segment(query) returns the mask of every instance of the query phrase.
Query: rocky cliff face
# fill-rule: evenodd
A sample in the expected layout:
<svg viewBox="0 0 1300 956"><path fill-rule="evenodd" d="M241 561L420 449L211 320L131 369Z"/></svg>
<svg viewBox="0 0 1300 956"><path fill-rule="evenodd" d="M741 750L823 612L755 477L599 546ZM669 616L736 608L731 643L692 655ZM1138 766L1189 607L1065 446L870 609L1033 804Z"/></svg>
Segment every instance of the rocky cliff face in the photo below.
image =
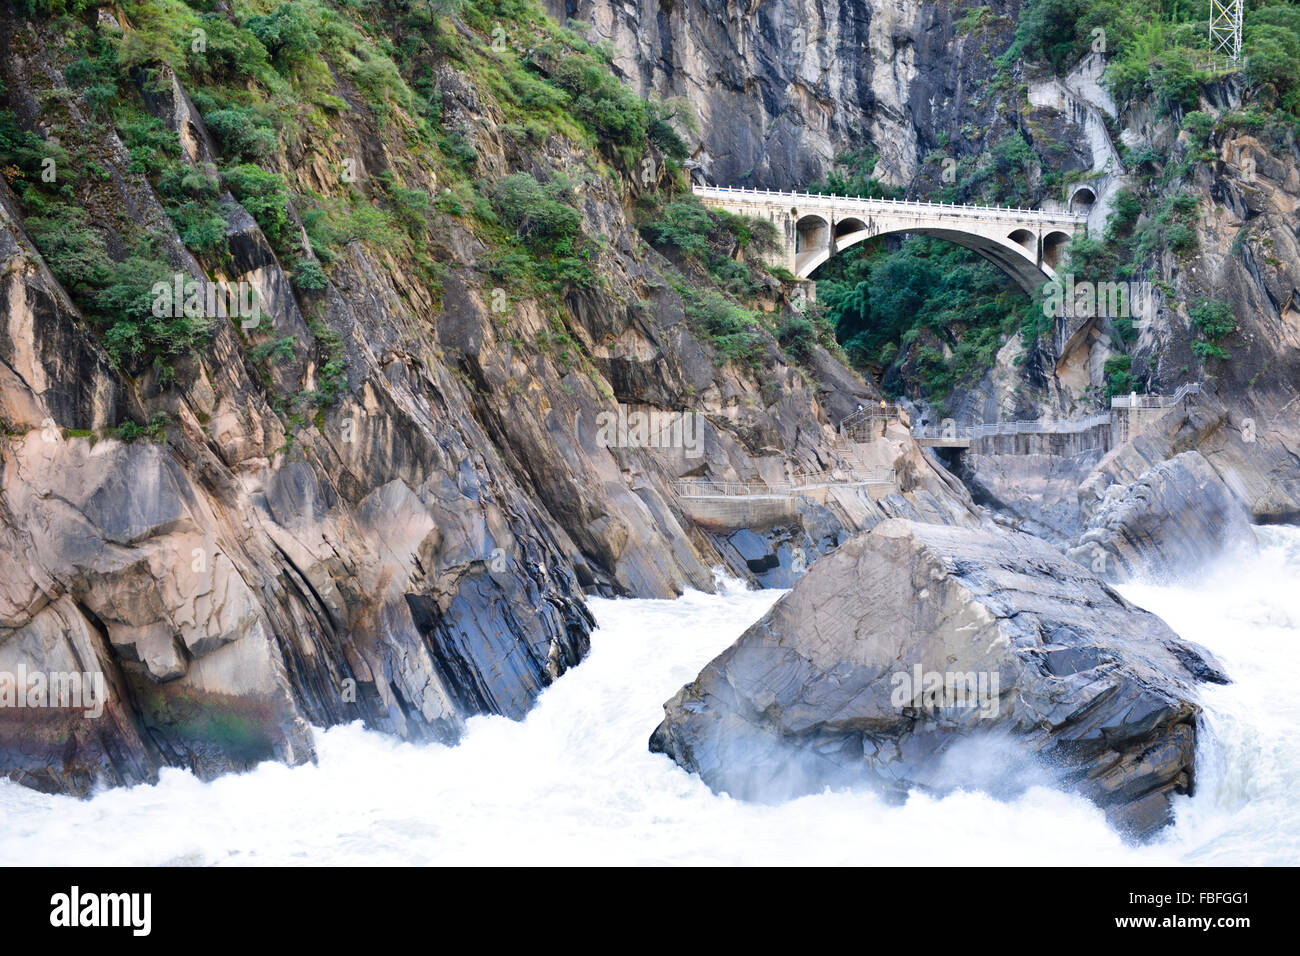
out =
<svg viewBox="0 0 1300 956"><path fill-rule="evenodd" d="M1101 491L1098 479L1091 479L1084 490L1087 527L1077 546L1066 553L1083 563L1091 563L1097 573L1119 582L1138 577L1160 580L1195 574L1224 555L1250 554L1256 549L1248 511L1200 453L1190 450L1158 464L1126 485L1112 485Z"/></svg>
<svg viewBox="0 0 1300 956"><path fill-rule="evenodd" d="M1098 140L1097 113L1109 113L1110 138L1089 146L1093 159L1105 159L1107 172L1086 181L1100 196L1088 223L1091 237L1104 236L1106 212L1122 189L1132 191L1143 211L1136 228L1149 234L1151 250L1123 266L1077 263L1070 267L1079 281L1114 281L1128 275L1139 281L1130 301L1135 334L1129 343L1112 316L1099 318L1078 347L1063 355L1045 338L1022 362L1020 342L1000 354L996 367L974 388L954 399L957 416L982 420L1063 416L1106 405L1107 360L1127 355L1131 360L1132 389L1168 396L1186 382L1199 382L1234 422L1248 421L1266 443L1296 447L1299 418L1294 412L1299 378L1300 290L1294 278L1300 251L1295 222L1300 192L1300 142L1284 128L1262 132L1239 118L1250 107L1240 75L1203 86L1196 109L1216 124L1202 143L1184 126L1192 108L1159 111L1147 100L1129 104L1117 115L1106 93L1073 73L1075 84L1055 82L1064 92L1059 111L1087 110L1069 119L1076 134ZM1194 346L1207 341L1194 320L1195 309L1204 302L1219 302L1229 308L1235 328L1218 342L1224 354L1203 357ZM1188 235L1176 251L1169 245L1167 211L1157 227L1155 218L1175 201L1186 202ZM1128 170L1118 157L1120 148L1162 158Z"/></svg>
<svg viewBox="0 0 1300 956"><path fill-rule="evenodd" d="M583 592L668 598L688 587L709 589L714 565L753 577L755 567L790 561L777 539L802 534L810 562L825 548L814 545L916 508L938 521L976 522L969 500L903 436L892 447L901 482L890 502L840 506L745 549L721 548L689 519L669 487L679 476L739 480L847 467L834 433L839 418L880 395L818 347L801 371L766 330L756 365L725 361L687 319L676 271L640 239L626 212L642 183L615 175L588 178L579 206L584 234L603 237L595 286L571 289L557 304L511 285L505 312L484 267L487 248L465 216L434 214L426 240L439 256L437 280L382 245L354 238L309 289L295 280L259 224L229 190L220 195L227 256L197 256L187 249L137 158L66 81L60 23L28 20L5 8L0 63L8 109L43 141L81 149L103 174L76 186L91 225L121 257L129 230L141 224L181 277L253 285L262 312L258 323L218 322L202 350L177 356L167 377L155 366L129 369L109 358L98 329L42 260L16 193L0 185L4 309L0 321L0 671L103 672L108 683L104 718L90 721L66 709L0 711L0 771L38 788L83 793L95 784L150 780L160 766L186 766L205 776L275 758L295 763L312 757L310 727L356 720L409 739L454 740L465 717L483 712L521 717L541 689L583 658L591 625ZM330 94L351 105L299 141L280 142L274 165L297 194L346 194L348 161L373 202L387 176L427 189L437 176L405 136L384 125L347 74L334 72ZM547 182L603 160L560 136L525 149L507 135L491 93L446 60L432 59L443 123L471 144L475 174L489 181L522 169ZM182 168L199 173L231 165L176 73L161 65L126 87L178 147ZM601 437L600 419L622 405L702 415L702 450L616 446ZM103 36L131 36L137 25L105 7L88 28ZM304 415L285 396L321 394L334 374L337 398ZM309 263L317 259L292 201L287 226ZM788 310L780 285L771 279L766 308ZM124 440L123 422L147 423L148 437Z"/></svg>
<svg viewBox="0 0 1300 956"><path fill-rule="evenodd" d="M819 345L793 355L773 333L794 314L786 286L768 274L748 303L761 314L752 361L736 360L702 327L692 290L712 285L696 266L647 247L633 213L670 185L670 164L652 148L635 162L596 133L513 123L485 54L532 56L541 40L523 20L497 51L489 14L412 29L405 19L381 24L397 44L419 49L395 80L363 47L317 62L307 107L260 149L260 166L287 185L283 221L268 226L257 188L235 189L231 122L165 61L158 23L106 5L78 19L31 19L0 7L0 70L7 114L51 156L77 157L70 197L119 270L131 268L140 231L171 270L189 281L244 283L256 289L260 322L218 321L200 349L176 349L167 363L121 362L80 284L58 279L34 241L42 215L14 176L0 186L0 426L0 670L105 674L104 716L88 722L66 709L0 710L0 770L30 786L72 792L151 778L165 765L210 775L267 759L310 760L310 728L354 720L411 739L454 739L469 714L523 715L541 689L583 658L591 625L583 594L666 597L710 585L715 565L760 584L789 585L817 558L892 517L972 529L984 521L965 490L896 424L866 448L845 444L835 426L880 393ZM847 149L872 149L881 179L923 193L940 175L934 152L962 161L1006 134L1066 143L1057 172L1099 170L1096 115L993 81L992 59L1009 44L1016 5L996 5L959 28L947 4L613 4L578 0L551 9L589 22L613 46L615 67L640 91L689 100L700 124L690 143L699 176L716 183L790 189L805 186ZM1033 514L1069 544L1098 513L1119 557L1141 520L1124 490L1176 453L1195 450L1256 520L1300 515L1293 416L1297 362L1295 163L1287 152L1244 184L1229 159L1259 142L1233 131L1217 143L1226 161L1195 167L1201 257L1192 264L1159 250L1151 261L1178 294L1154 303L1135 350L1135 368L1157 389L1200 374L1186 304L1198 290L1227 290L1242 310L1235 363L1213 367L1201 411L1106 459L1092 488L1107 509L1067 500ZM571 192L593 277L551 294L502 257L502 227L471 208L514 172ZM1092 403L1114 340L1100 327L1081 356L1056 356L1042 343L1021 367L1011 342L986 380L960 399L971 410L1058 415ZM672 489L679 478L781 482L796 474L846 474L892 468L898 481L887 495L835 491L800 499L774 518L729 524L697 521ZM397 196L421 211L414 247L362 219L328 259L317 253L308 203L395 209ZM178 178L213 184L220 252L189 248L147 149L175 154ZM600 422L623 407L702 415L700 451L610 443ZM96 99L87 36L127 50L117 95L162 137L143 149ZM1185 155L1175 122L1134 111L1120 118L1128 138ZM439 146L402 96L375 98L377 85L426 88ZM1235 95L1227 86L1205 94L1220 109ZM539 71L509 78L531 96ZM260 88L241 79L236 108ZM274 110L294 100L279 86Z"/></svg>
<svg viewBox="0 0 1300 956"><path fill-rule="evenodd" d="M1134 380L1152 392L1170 393L1185 381L1204 380L1235 413L1293 439L1298 294L1292 274L1300 255L1294 225L1300 178L1300 149L1293 134L1270 134L1232 122L1212 133L1208 156L1190 163L1186 175L1153 182L1149 165L1128 169L1121 154L1151 149L1163 158L1162 171L1194 158L1202 149L1181 126L1189 109L1159 110L1150 99L1117 107L1103 83L1106 57L1093 54L1060 79L1030 64L1017 65L1006 82L993 61L1011 45L1019 4L994 4L972 19L946 5L792 2L745 7L732 4L615 4L594 0L550 0L552 14L575 19L612 47L619 71L646 92L688 100L701 120L695 142L699 177L717 184L798 190L821 176L841 153L866 148L879 155L875 175L922 195L942 181L941 159L955 163L984 154L1010 131L1030 142L1044 170L1075 184L1068 188L1029 184L1038 204L1062 207L1080 185L1092 190L1090 231L1100 237L1119 191L1134 188L1153 216L1163 201L1183 189L1195 196L1195 253L1177 253L1161 243L1130 273L1167 292L1134 296L1139 338L1124 346L1112 324L1104 321L1069 355L1056 354L1049 339L1031 348L1013 338L983 381L955 393L947 404L955 418L981 421L1063 416L1096 407L1107 385L1106 360L1130 351ZM1199 338L1189 312L1202 297L1229 302L1238 325L1229 361L1202 362L1190 347ZM1218 119L1245 106L1240 76L1205 86L1197 109ZM1109 274L1078 276L1091 282L1117 279Z"/></svg>
<svg viewBox="0 0 1300 956"><path fill-rule="evenodd" d="M621 4L598 0L547 0L551 14L587 25L615 51L615 67L641 90L665 97L682 97L692 105L699 122L694 159L704 180L721 185L796 190L821 177L842 153L868 148L878 152L877 176L892 185L910 185L930 151L964 126L997 127L996 99L980 90L992 73L988 52L1009 43L1018 3L994 3L973 31L958 32L952 6L911 0L886 4L861 1L785 0L774 3L699 2L662 4L655 0ZM954 159L970 153L975 147L969 141L953 146Z"/></svg>

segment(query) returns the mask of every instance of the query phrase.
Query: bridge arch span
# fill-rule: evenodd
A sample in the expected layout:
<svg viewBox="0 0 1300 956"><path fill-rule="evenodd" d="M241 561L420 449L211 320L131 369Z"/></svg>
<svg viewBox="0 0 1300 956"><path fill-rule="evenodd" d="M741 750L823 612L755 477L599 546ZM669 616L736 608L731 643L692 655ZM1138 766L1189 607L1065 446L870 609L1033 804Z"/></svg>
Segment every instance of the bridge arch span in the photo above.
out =
<svg viewBox="0 0 1300 956"><path fill-rule="evenodd" d="M876 231L865 230L837 239L835 252L841 251L855 244L878 236L907 234L924 236L945 240L975 252L1011 277L1024 291L1033 294L1045 281L1056 278L1055 268L1045 263L1037 263L1031 257L1036 255L1037 237L1030 235L1034 245L1028 249L1012 237L982 236L963 231L941 228L909 227ZM819 266L829 259L832 253L828 250L821 250L802 264L796 275L806 278Z"/></svg>
<svg viewBox="0 0 1300 956"><path fill-rule="evenodd" d="M933 236L972 249L1011 276L1022 288L1032 292L1046 280L1056 279L1056 269L1072 236L1086 229L1086 216L1073 213L1052 213L1039 210L899 201L697 186L693 190L705 204L736 213L770 219L785 236L785 266L797 276L805 278L837 252L876 236L906 233Z"/></svg>
<svg viewBox="0 0 1300 956"><path fill-rule="evenodd" d="M1008 238L1017 244L1029 254L1036 255L1038 250L1039 240L1037 235L1029 230L1021 228L1011 232Z"/></svg>
<svg viewBox="0 0 1300 956"><path fill-rule="evenodd" d="M837 239L837 245L839 239L860 232L869 230L868 223L859 217L849 216L836 221L835 228L835 235Z"/></svg>
<svg viewBox="0 0 1300 956"><path fill-rule="evenodd" d="M831 221L827 216L816 213L801 214L797 208L792 208L790 214L795 221L795 249L796 257L807 254L811 250L827 247L830 243Z"/></svg>
<svg viewBox="0 0 1300 956"><path fill-rule="evenodd" d="M1073 236L1069 233L1058 229L1045 234L1042 240L1042 260L1053 270L1052 277L1055 278L1055 269L1061 262L1064 257L1065 250Z"/></svg>
<svg viewBox="0 0 1300 956"><path fill-rule="evenodd" d="M1026 292L1033 293L1047 280L1056 278L1055 265L1036 261L1038 237L1024 230L1018 230L1004 239L995 235L987 236L952 229L920 227L874 230L864 228L841 234L837 225L834 248L824 247L798 253L795 274L802 278L807 278L834 254L866 240L880 236L909 234L926 236L944 240L974 251L1008 275Z"/></svg>

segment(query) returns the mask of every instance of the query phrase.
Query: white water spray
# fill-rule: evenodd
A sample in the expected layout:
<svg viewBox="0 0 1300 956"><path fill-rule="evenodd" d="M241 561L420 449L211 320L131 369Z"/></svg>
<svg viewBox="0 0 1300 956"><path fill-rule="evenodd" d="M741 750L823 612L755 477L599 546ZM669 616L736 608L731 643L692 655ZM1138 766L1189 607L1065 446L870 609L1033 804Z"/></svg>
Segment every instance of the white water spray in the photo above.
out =
<svg viewBox="0 0 1300 956"><path fill-rule="evenodd" d="M676 601L591 601L598 623L589 658L546 691L523 723L495 717L474 718L458 747L404 744L355 725L318 733L319 764L295 768L273 764L205 784L182 770L165 771L158 785L104 791L88 801L41 794L0 781L0 864L491 864L780 863L897 864L1300 863L1300 815L1293 810L1300 783L1300 707L1292 688L1300 669L1300 528L1264 528L1260 558L1211 574L1195 587L1124 586L1122 592L1219 656L1235 683L1200 688L1207 710L1196 797L1176 799L1177 823L1152 844L1134 848L1109 829L1100 810L1081 798L1036 786L1006 802L972 791L936 798L914 793L903 806L888 806L868 793L825 793L774 806L755 806L716 795L665 757L647 752L647 738L662 716L662 704L776 600L781 591L692 593Z"/></svg>

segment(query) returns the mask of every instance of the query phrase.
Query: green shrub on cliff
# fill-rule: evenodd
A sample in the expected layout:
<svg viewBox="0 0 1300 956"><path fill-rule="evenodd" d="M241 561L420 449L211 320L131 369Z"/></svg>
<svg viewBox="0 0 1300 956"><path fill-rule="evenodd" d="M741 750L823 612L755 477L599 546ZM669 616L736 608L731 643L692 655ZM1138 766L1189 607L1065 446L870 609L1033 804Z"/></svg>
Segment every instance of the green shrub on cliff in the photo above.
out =
<svg viewBox="0 0 1300 956"><path fill-rule="evenodd" d="M1253 84L1273 86L1282 97L1282 105L1291 112L1300 113L1300 26L1278 15L1274 22L1261 22L1257 16L1264 13L1283 14L1282 8L1265 8L1252 18L1256 24L1250 32L1250 41L1246 44L1247 58L1247 72ZM1300 10L1289 10L1289 14L1300 15Z"/></svg>
<svg viewBox="0 0 1300 956"><path fill-rule="evenodd" d="M87 170L67 161L67 153L18 126L11 114L0 113L0 163L11 183L16 184L26 213L25 229L54 275L103 333L105 349L118 365L133 375L156 363L166 381L171 359L201 347L207 330L204 320L153 314L153 285L158 282L171 284L175 269L162 258L139 224L126 219L117 226L130 248L123 261L115 261L105 228L93 221L78 193ZM174 152L159 144L159 124L136 118L124 123L124 140L128 146L130 162L140 174L174 169ZM204 221L201 208L185 209L185 203L167 202L175 197L163 189L162 196L187 240L204 244L211 236L213 224ZM59 157L54 168L62 170L53 182L42 179L44 160ZM151 144L156 152L146 153L146 144ZM224 220L219 229L224 241Z"/></svg>
<svg viewBox="0 0 1300 956"><path fill-rule="evenodd" d="M177 135L156 118L120 107L119 131L131 157L130 169L150 177L184 244L196 254L213 253L225 247L227 222L218 205L220 190L215 170L200 170L182 161Z"/></svg>
<svg viewBox="0 0 1300 956"><path fill-rule="evenodd" d="M681 295L686 321L698 336L713 347L719 362L736 361L756 370L760 367L763 355L763 338L753 315L715 291L697 289L680 278L670 279L671 286Z"/></svg>
<svg viewBox="0 0 1300 956"><path fill-rule="evenodd" d="M152 176L157 174L168 165L169 161L179 156L180 148L176 135L159 118L141 113L133 113L120 120L117 125L124 144L128 150L131 159L128 169Z"/></svg>
<svg viewBox="0 0 1300 956"><path fill-rule="evenodd" d="M199 18L198 28L204 30L205 42L202 49L196 49L196 44L191 43L185 52L185 67L190 76L203 82L224 82L250 78L266 82L271 80L272 68L267 50L251 31L234 23L217 13L205 13Z"/></svg>
<svg viewBox="0 0 1300 956"><path fill-rule="evenodd" d="M761 274L756 271L756 263L776 252L780 242L775 226L767 220L708 209L693 194L687 194L659 207L652 202L643 204L638 215L641 233L646 240L661 251L672 250L703 267L719 287L734 295L745 297L754 295L760 290Z"/></svg>
<svg viewBox="0 0 1300 956"><path fill-rule="evenodd" d="M1047 62L1059 72L1064 72L1079 54L1082 38L1088 36L1088 32L1079 33L1088 5L1087 0L1026 0L1020 12L1015 39L1004 57L1008 63L1020 57Z"/></svg>
<svg viewBox="0 0 1300 956"><path fill-rule="evenodd" d="M883 198L896 199L903 198L905 190L884 184L872 174L878 160L878 153L866 148L844 152L835 158L835 163L827 172L824 178L809 185L808 191L823 194L869 198Z"/></svg>
<svg viewBox="0 0 1300 956"><path fill-rule="evenodd" d="M249 16L243 25L261 44L278 70L284 72L310 59L321 48L321 41L314 27L312 14L306 4L295 2L281 3L270 14Z"/></svg>
<svg viewBox="0 0 1300 956"><path fill-rule="evenodd" d="M77 15L88 9L97 6L100 0L17 0L16 5L21 12L30 15L41 15L58 16L66 14Z"/></svg>
<svg viewBox="0 0 1300 956"><path fill-rule="evenodd" d="M1104 373L1107 383L1107 397L1131 393L1136 387L1136 381L1131 373L1132 356L1125 354L1113 356L1107 359L1104 365Z"/></svg>
<svg viewBox="0 0 1300 956"><path fill-rule="evenodd" d="M535 247L542 248L551 243L572 243L579 236L582 219L577 210L570 204L569 185L563 181L554 181L544 184L527 173L517 173L504 177L490 187L490 198L501 220L512 228L519 237Z"/></svg>
<svg viewBox="0 0 1300 956"><path fill-rule="evenodd" d="M206 110L203 117L208 127L220 141L223 151L232 163L248 161L256 162L272 159L279 146L272 124L256 108L231 104L217 109Z"/></svg>
<svg viewBox="0 0 1300 956"><path fill-rule="evenodd" d="M52 207L46 215L34 217L27 220L27 230L55 275L68 291L77 297L85 296L106 285L111 278L113 263L109 256L102 232L91 225L84 209L69 204Z"/></svg>
<svg viewBox="0 0 1300 956"><path fill-rule="evenodd" d="M692 196L686 196L666 204L657 218L642 225L641 232L652 245L672 247L684 255L697 257L703 260L710 250L709 236L717 229L716 221L705 206Z"/></svg>
<svg viewBox="0 0 1300 956"><path fill-rule="evenodd" d="M302 259L293 270L293 280L295 287L308 292L324 290L328 284L328 280L323 270L317 261L309 259Z"/></svg>
<svg viewBox="0 0 1300 956"><path fill-rule="evenodd" d="M1158 112L1196 109L1202 83L1212 75L1204 68L1217 57L1210 48L1208 32L1209 0L1178 2L1154 8L1143 0L1027 0L1020 12L1015 40L1001 60L1008 66L1020 57L1049 64L1059 74L1064 74L1090 50L1108 54L1107 82L1120 104L1125 104L1146 95L1153 95ZM1258 0L1247 5L1243 34L1246 72L1255 93L1269 87L1276 91L1280 107L1292 113L1300 113L1300 9L1286 0Z"/></svg>
<svg viewBox="0 0 1300 956"><path fill-rule="evenodd" d="M994 142L986 154L958 163L954 182L937 197L950 202L969 202L1020 207L1033 205L1035 197L1032 185L1035 171L1043 166L1034 148L1024 134L1014 130L1002 136Z"/></svg>
<svg viewBox="0 0 1300 956"><path fill-rule="evenodd" d="M10 186L21 194L33 185L40 183L44 159L50 154L44 141L34 133L21 127L13 115L6 110L0 113L0 169Z"/></svg>
<svg viewBox="0 0 1300 956"><path fill-rule="evenodd" d="M1226 302L1201 299L1189 312L1192 325L1199 338L1191 344L1192 351L1203 361L1211 359L1228 359L1231 353L1219 343L1227 336L1236 331L1237 326L1231 305Z"/></svg>
<svg viewBox="0 0 1300 956"><path fill-rule="evenodd" d="M781 348L798 363L805 364L811 359L814 346L817 342L817 331L810 317L792 310L784 315L774 334Z"/></svg>
<svg viewBox="0 0 1300 956"><path fill-rule="evenodd" d="M235 196L259 225L272 245L278 245L285 239L289 221L287 208L289 196L282 177L251 164L243 163L224 170L223 177Z"/></svg>
<svg viewBox="0 0 1300 956"><path fill-rule="evenodd" d="M681 109L662 103L640 99L615 78L605 62L580 50L561 52L553 48L546 51L556 58L549 79L571 96L566 107L579 121L593 129L617 148L639 150L648 140L674 160L685 159L687 146L671 125L681 114ZM633 165L634 153L624 152L624 161L629 168Z"/></svg>
<svg viewBox="0 0 1300 956"><path fill-rule="evenodd" d="M582 216L573 205L572 185L567 180L557 179L543 184L527 173L515 173L486 187L498 220L513 231L513 237L528 253L532 261L532 272L556 289L572 286L588 287L597 283L591 267L592 244L581 232Z"/></svg>
<svg viewBox="0 0 1300 956"><path fill-rule="evenodd" d="M210 330L209 320L202 316L165 313L159 316L154 312L155 296L153 290L157 283L172 284L175 270L143 248L114 267L112 281L95 296L95 305L108 326L104 342L111 354L130 372L137 373L155 361L165 366L173 358L196 351L204 345Z"/></svg>

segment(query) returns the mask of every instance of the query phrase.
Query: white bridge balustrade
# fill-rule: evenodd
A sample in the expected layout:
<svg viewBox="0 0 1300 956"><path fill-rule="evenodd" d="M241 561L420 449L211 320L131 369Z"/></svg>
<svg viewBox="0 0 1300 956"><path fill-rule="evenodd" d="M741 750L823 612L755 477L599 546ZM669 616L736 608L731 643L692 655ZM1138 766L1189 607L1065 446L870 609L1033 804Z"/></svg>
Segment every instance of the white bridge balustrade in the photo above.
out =
<svg viewBox="0 0 1300 956"><path fill-rule="evenodd" d="M783 263L796 277L805 278L835 253L867 239L886 234L911 233L945 239L974 250L1013 277L1027 291L1034 291L1046 280L1057 278L1055 271L1072 236L1086 230L1086 215L1017 208L845 197L798 192L695 186L692 191L707 206L772 221L784 245Z"/></svg>

